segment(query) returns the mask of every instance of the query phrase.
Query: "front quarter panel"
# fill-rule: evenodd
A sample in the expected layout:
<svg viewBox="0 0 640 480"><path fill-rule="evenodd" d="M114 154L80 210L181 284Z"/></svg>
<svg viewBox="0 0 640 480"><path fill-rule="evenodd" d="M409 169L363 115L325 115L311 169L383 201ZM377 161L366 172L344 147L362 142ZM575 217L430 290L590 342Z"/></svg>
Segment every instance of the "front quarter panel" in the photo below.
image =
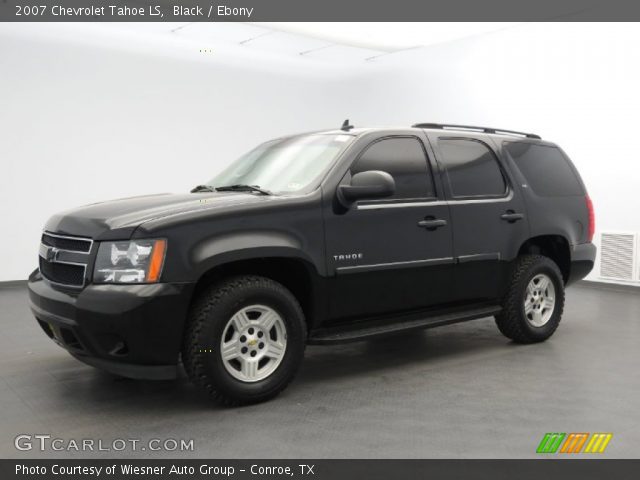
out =
<svg viewBox="0 0 640 480"><path fill-rule="evenodd" d="M322 220L320 206L320 191L299 197L283 197L270 202L228 208L223 211L205 212L165 219L161 222L144 224L134 233L134 238L166 237L168 244L162 278L162 282L196 282L204 273L217 266L234 261L270 257L280 257L299 258L313 265L319 274L324 275L325 271Z"/></svg>

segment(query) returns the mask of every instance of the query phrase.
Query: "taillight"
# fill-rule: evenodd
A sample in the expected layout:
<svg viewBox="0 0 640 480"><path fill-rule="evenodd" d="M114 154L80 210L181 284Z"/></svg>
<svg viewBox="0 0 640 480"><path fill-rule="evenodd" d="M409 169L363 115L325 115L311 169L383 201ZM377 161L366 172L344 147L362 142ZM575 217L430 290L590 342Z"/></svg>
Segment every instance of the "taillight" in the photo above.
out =
<svg viewBox="0 0 640 480"><path fill-rule="evenodd" d="M587 242L591 242L593 238L595 231L595 216L594 209L592 201L587 194L585 198L588 211L588 231Z"/></svg>

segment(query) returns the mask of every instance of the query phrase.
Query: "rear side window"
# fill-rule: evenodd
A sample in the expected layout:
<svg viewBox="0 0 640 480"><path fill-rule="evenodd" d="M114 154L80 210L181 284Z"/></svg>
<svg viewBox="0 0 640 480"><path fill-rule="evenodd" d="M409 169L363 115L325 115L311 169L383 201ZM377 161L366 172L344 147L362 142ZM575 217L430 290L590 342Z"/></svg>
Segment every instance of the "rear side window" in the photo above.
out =
<svg viewBox="0 0 640 480"><path fill-rule="evenodd" d="M410 137L399 137L380 140L369 146L352 166L350 173L354 174L370 170L379 170L387 172L394 178L396 185L396 192L391 198L397 199L424 198L430 198L436 196L426 157L422 144L418 139Z"/></svg>
<svg viewBox="0 0 640 480"><path fill-rule="evenodd" d="M438 143L441 155L441 163L443 164L453 197L488 197L503 196L506 192L506 184L495 155L486 145L479 141L463 139L440 139Z"/></svg>
<svg viewBox="0 0 640 480"><path fill-rule="evenodd" d="M509 142L504 144L506 150L526 179L530 187L539 196L572 196L585 195L582 186L575 172L565 156L558 148L552 146L538 145L521 142Z"/></svg>

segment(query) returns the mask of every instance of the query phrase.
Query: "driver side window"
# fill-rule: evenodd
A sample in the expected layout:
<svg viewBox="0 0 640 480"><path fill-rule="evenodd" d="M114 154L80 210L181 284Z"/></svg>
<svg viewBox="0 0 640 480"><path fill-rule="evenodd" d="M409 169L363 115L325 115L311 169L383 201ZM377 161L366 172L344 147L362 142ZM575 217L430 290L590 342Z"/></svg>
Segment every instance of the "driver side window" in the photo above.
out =
<svg viewBox="0 0 640 480"><path fill-rule="evenodd" d="M416 137L396 137L379 140L368 146L351 167L351 175L370 170L381 170L391 174L397 184L395 194L389 198L393 200L402 199L422 199L435 197L435 192L426 155L421 142Z"/></svg>

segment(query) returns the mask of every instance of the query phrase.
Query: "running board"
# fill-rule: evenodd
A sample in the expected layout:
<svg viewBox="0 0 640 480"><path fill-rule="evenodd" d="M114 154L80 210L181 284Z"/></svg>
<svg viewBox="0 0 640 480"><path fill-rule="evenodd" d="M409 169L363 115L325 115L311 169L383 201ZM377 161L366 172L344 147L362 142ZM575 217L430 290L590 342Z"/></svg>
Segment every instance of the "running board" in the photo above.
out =
<svg viewBox="0 0 640 480"><path fill-rule="evenodd" d="M356 324L344 325L328 328L322 328L312 333L308 340L309 344L319 345L344 343L358 341L405 331L430 328L496 315L503 309L499 306L485 306L465 311L449 313L419 319L403 320L401 316L395 320L391 319L382 324L379 319L375 322L369 321L360 322Z"/></svg>

